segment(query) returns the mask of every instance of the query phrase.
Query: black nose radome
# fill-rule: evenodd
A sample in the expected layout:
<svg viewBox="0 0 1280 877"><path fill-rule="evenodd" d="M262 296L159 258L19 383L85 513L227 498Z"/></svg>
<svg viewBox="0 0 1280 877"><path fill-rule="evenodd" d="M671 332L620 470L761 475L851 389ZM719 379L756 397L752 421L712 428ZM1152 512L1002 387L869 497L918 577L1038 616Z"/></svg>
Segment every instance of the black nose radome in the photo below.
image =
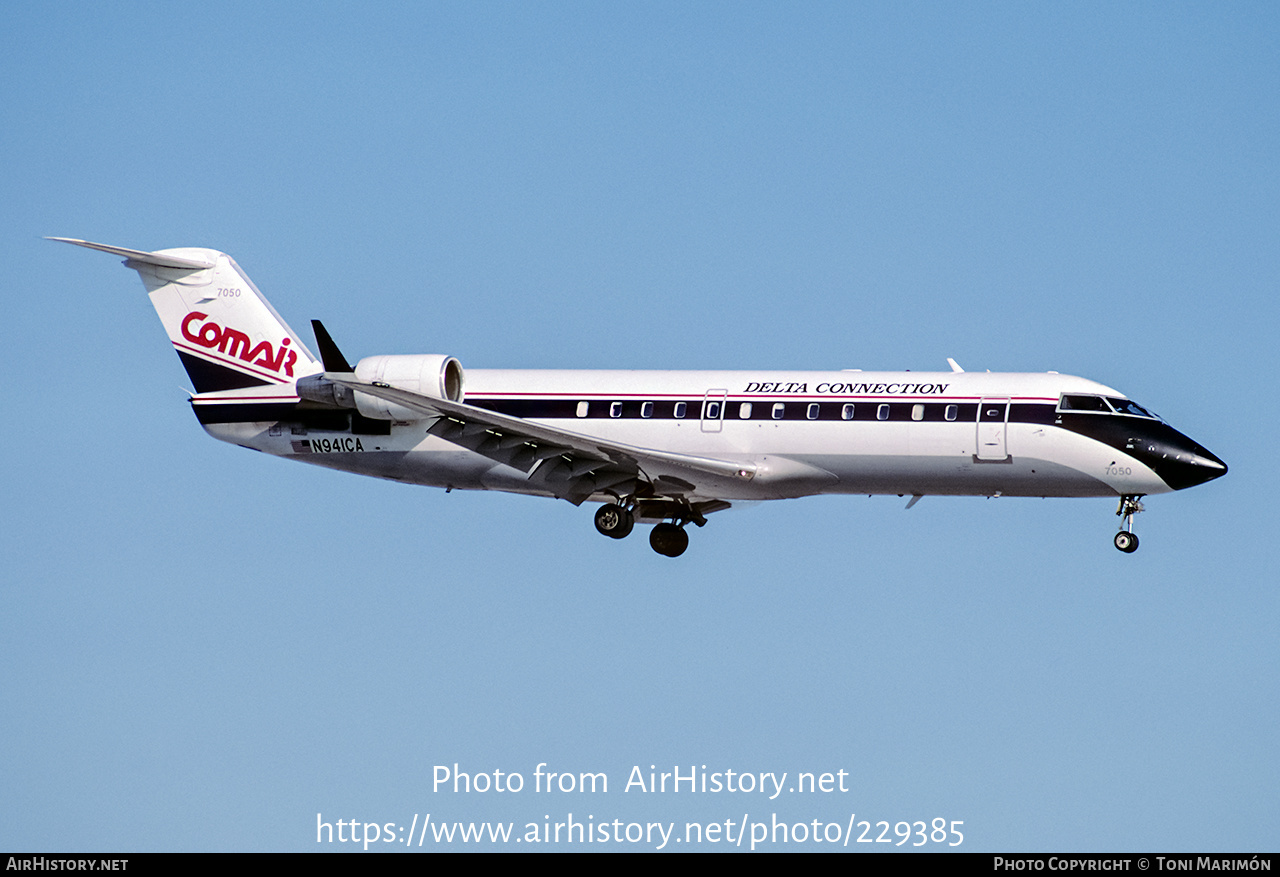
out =
<svg viewBox="0 0 1280 877"><path fill-rule="evenodd" d="M1224 462L1202 446L1174 430L1170 429L1162 435L1141 438L1134 454L1154 470L1171 488L1178 490L1202 484L1226 474L1229 469Z"/></svg>

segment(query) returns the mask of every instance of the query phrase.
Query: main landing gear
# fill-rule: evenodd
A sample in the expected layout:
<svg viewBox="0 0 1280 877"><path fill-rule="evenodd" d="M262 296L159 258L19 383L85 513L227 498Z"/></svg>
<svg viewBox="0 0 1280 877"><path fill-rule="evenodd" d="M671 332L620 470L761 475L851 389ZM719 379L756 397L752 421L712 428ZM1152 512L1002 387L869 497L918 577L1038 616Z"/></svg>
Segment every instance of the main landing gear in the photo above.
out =
<svg viewBox="0 0 1280 877"><path fill-rule="evenodd" d="M594 522L597 529L601 534L620 540L630 534L634 526L634 516L631 510L623 506L611 503L601 506L595 513Z"/></svg>
<svg viewBox="0 0 1280 877"><path fill-rule="evenodd" d="M683 526L691 520L701 526L706 520L689 508L689 516L672 515L679 523L663 522L655 525L650 534L650 544L655 552L668 557L677 557L684 553L689 543L689 537ZM634 509L620 503L607 503L597 510L594 517L595 528L603 535L616 539L623 539L632 532L635 522ZM645 514L651 520L655 515Z"/></svg>
<svg viewBox="0 0 1280 877"><path fill-rule="evenodd" d="M1143 510L1139 495L1125 495L1121 497L1116 514L1122 518L1121 529L1115 536L1113 541L1116 548L1125 553L1131 553L1137 550L1139 543L1138 536L1132 532L1132 517Z"/></svg>
<svg viewBox="0 0 1280 877"><path fill-rule="evenodd" d="M678 557L687 549L689 542L689 537L684 528L673 523L664 523L655 524L650 534L650 544L654 551L667 557Z"/></svg>

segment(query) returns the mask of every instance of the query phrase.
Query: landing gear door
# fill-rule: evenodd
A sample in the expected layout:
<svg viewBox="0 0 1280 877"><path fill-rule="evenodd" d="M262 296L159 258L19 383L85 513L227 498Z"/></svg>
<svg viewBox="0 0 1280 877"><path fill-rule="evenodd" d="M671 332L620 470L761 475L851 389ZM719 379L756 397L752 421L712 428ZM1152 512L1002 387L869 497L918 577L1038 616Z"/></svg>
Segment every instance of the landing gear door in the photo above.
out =
<svg viewBox="0 0 1280 877"><path fill-rule="evenodd" d="M1008 418L1010 402L1009 397L988 397L980 400L977 423L977 461L1002 462L1008 460L1007 441Z"/></svg>
<svg viewBox="0 0 1280 877"><path fill-rule="evenodd" d="M707 391L702 404L701 421L701 431L719 433L722 428L727 393L727 389L713 389Z"/></svg>

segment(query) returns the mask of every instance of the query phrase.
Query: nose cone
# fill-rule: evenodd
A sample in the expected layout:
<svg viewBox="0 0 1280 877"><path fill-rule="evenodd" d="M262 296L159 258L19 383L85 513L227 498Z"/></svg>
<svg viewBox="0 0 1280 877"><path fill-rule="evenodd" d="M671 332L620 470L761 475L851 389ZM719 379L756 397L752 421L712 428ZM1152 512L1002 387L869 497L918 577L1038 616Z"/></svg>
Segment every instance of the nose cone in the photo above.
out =
<svg viewBox="0 0 1280 877"><path fill-rule="evenodd" d="M1177 490L1202 484L1226 474L1229 468L1222 460L1202 446L1175 430L1166 427L1162 434L1143 437L1135 455L1153 469L1172 489Z"/></svg>
<svg viewBox="0 0 1280 877"><path fill-rule="evenodd" d="M1185 460L1177 460L1168 466L1170 470L1167 478L1162 472L1161 477L1175 489L1194 486L1213 480L1227 473L1228 469L1226 463L1201 447L1198 453L1188 455Z"/></svg>

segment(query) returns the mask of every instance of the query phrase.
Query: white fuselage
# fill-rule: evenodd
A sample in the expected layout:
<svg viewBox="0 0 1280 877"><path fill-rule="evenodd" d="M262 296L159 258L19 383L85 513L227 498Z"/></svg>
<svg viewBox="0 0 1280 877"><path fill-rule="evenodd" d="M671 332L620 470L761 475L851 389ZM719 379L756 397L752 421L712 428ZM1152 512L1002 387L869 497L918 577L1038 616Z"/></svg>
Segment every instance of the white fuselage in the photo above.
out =
<svg viewBox="0 0 1280 877"><path fill-rule="evenodd" d="M1152 468L1123 450L1057 424L1055 410L1063 394L1121 397L1115 390L1085 379L1051 373L659 371L467 370L465 402L617 443L757 464L759 472L753 480L717 483L713 495L724 500L750 500L830 493L1046 496L1107 496L1160 493L1173 489ZM260 422L206 423L207 430L218 438L270 453L343 470L433 486L545 494L549 491L527 475L429 434L426 421L396 421L384 436L314 425ZM1134 416L1134 427L1150 423Z"/></svg>

